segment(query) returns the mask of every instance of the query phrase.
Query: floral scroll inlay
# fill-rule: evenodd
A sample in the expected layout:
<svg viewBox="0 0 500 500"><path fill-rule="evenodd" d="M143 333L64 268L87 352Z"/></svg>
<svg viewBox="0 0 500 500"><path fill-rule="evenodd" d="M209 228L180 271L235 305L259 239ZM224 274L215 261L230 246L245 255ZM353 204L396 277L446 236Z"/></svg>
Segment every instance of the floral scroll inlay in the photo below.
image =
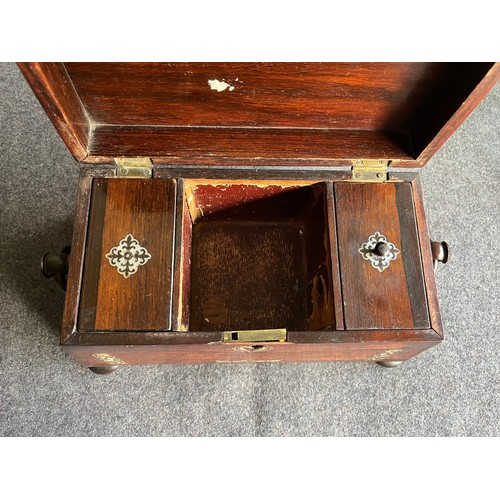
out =
<svg viewBox="0 0 500 500"><path fill-rule="evenodd" d="M146 248L142 247L137 239L129 233L117 246L112 248L106 256L106 257L111 265L117 268L118 273L127 278L136 273L140 266L145 264L151 257Z"/></svg>
<svg viewBox="0 0 500 500"><path fill-rule="evenodd" d="M381 233L377 232L370 236L366 242L362 244L362 247L358 250L366 261L367 260L371 262L372 266L380 272L384 271L389 265L391 261L395 260L400 252L393 243L389 242ZM377 253L377 248L380 248L380 244L384 244L384 253L381 255Z"/></svg>

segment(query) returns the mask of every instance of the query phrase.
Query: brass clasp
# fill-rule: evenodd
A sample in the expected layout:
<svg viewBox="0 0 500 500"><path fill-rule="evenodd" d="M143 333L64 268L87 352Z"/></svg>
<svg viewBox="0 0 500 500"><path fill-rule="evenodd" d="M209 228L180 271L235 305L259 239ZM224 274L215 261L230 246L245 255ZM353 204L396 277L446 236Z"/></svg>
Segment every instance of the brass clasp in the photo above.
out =
<svg viewBox="0 0 500 500"><path fill-rule="evenodd" d="M231 343L252 342L286 342L286 329L267 329L265 330L231 330L222 332L223 342Z"/></svg>

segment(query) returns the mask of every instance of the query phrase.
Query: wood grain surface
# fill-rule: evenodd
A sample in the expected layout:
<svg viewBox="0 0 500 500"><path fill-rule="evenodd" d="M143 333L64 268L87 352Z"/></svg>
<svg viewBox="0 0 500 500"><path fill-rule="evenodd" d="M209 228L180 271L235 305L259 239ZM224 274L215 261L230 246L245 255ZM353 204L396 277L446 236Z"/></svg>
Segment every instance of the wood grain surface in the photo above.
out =
<svg viewBox="0 0 500 500"><path fill-rule="evenodd" d="M157 164L242 165L270 166L289 165L315 166L344 165L357 158L391 159L395 167L420 167L427 161L482 99L500 77L499 66L492 63L425 63L421 62L365 63L73 63L21 63L20 67L59 132L77 159L91 163L106 163L118 156L146 156L154 158Z"/></svg>
<svg viewBox="0 0 500 500"><path fill-rule="evenodd" d="M145 125L205 127L312 128L377 129L397 129L391 124L401 122L404 115L409 113L441 74L443 63L220 63L97 63L74 62L64 63L76 89L94 121L103 125ZM210 80L228 83L225 90L211 89ZM370 111L361 113L361 107Z"/></svg>
<svg viewBox="0 0 500 500"><path fill-rule="evenodd" d="M92 183L93 179L90 171L97 170L96 168L89 168L81 168L79 177L74 226L71 248L63 319L61 331L60 342L65 343L77 329L78 312L79 308L83 268L83 264L85 259L85 246L89 216L89 211L91 199Z"/></svg>
<svg viewBox="0 0 500 500"><path fill-rule="evenodd" d="M104 366L111 363L103 361L111 356L119 360L121 366L141 364L159 364L170 363L181 364L214 363L304 362L361 361L369 362L408 359L431 347L438 345L442 339L432 331L412 331L416 334L402 330L400 339L394 330L392 334L392 339L382 342L370 339L370 332L360 332L356 340L341 342L297 343L292 342L236 345L219 342L207 343L159 345L116 345L103 343L99 345L69 345L64 347L84 366Z"/></svg>
<svg viewBox="0 0 500 500"><path fill-rule="evenodd" d="M413 206L411 184L405 183L368 184L363 183L335 183L335 197L345 325L347 329L386 328L429 328L429 318L415 218ZM358 250L377 230L400 250L398 257L382 272L374 268L369 261L364 260Z"/></svg>
<svg viewBox="0 0 500 500"><path fill-rule="evenodd" d="M443 329L438 299L438 292L436 284L435 273L433 265L433 259L428 228L426 220L421 182L418 175L411 183L414 196L414 206L416 214L416 219L421 252L423 271L428 303L431 326L441 337L444 337Z"/></svg>
<svg viewBox="0 0 500 500"><path fill-rule="evenodd" d="M137 179L97 179L93 182L88 239L84 267L78 326L80 330L169 330L171 323L171 301L175 200L175 181L156 179L143 180ZM128 278L117 272L105 255L129 234L133 235L152 257Z"/></svg>
<svg viewBox="0 0 500 500"><path fill-rule="evenodd" d="M91 141L91 123L87 110L82 103L79 95L75 89L72 81L62 63L19 63L18 65L53 124L68 148L78 161L83 161L89 153L89 148Z"/></svg>
<svg viewBox="0 0 500 500"><path fill-rule="evenodd" d="M298 223L270 222L261 221L251 222L198 222L193 228L193 248L191 273L190 330L237 330L283 328L295 330L304 328L305 312L305 292L304 243Z"/></svg>
<svg viewBox="0 0 500 500"><path fill-rule="evenodd" d="M102 125L94 130L92 143L90 147L90 156L84 161L101 163L110 161L117 156L143 156L152 157L156 164L179 165L231 165L284 166L289 165L304 166L328 166L351 165L354 158L385 158L397 160L394 164L404 167L419 167L414 157L408 135L404 133L373 130L327 129L234 128L203 127L199 128L144 126L116 126Z"/></svg>

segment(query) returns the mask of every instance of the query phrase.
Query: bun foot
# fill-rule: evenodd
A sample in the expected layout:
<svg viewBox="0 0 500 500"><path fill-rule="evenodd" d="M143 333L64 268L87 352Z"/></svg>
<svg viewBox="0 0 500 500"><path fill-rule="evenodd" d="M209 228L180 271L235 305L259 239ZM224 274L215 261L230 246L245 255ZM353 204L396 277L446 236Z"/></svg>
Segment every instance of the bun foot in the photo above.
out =
<svg viewBox="0 0 500 500"><path fill-rule="evenodd" d="M114 365L109 366L89 367L89 370L96 374L103 375L109 374L117 370L118 366Z"/></svg>
<svg viewBox="0 0 500 500"><path fill-rule="evenodd" d="M379 365L386 368L390 368L398 366L402 364L404 362L402 361L377 361L379 362L375 362Z"/></svg>

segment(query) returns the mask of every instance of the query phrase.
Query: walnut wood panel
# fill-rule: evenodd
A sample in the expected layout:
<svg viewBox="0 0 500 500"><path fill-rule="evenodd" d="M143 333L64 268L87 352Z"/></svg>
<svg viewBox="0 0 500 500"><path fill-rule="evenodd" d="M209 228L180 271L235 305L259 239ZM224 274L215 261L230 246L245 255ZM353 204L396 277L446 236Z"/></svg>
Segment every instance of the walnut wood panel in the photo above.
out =
<svg viewBox="0 0 500 500"><path fill-rule="evenodd" d="M303 167L308 166L350 166L355 158L380 158L395 159L393 166L410 167L419 167L412 153L408 135L381 131L329 129L312 129L214 128L202 128L127 126L99 126L94 131L90 154L86 162L108 162L118 156L143 156L152 157L156 164L185 165L276 166L294 165Z"/></svg>
<svg viewBox="0 0 500 500"><path fill-rule="evenodd" d="M109 364L132 365L163 364L171 363L182 364L229 362L237 363L246 362L299 362L360 361L387 361L406 360L439 343L441 339L428 335L428 339L411 342L402 342L395 340L381 343L368 341L347 343L305 343L301 344L289 343L247 344L243 345L225 344L220 342L201 345L111 345L87 346L64 346L83 366L105 366Z"/></svg>
<svg viewBox="0 0 500 500"><path fill-rule="evenodd" d="M171 301L175 200L175 181L160 179L104 179L98 178L93 181L91 209L78 326L80 330L169 330L171 323ZM152 257L134 273L127 277L119 273L105 256L130 233Z"/></svg>
<svg viewBox="0 0 500 500"><path fill-rule="evenodd" d="M78 161L84 160L88 154L88 147L90 140L91 123L86 111L62 63L17 63L20 69L27 80L44 109L67 146Z"/></svg>
<svg viewBox="0 0 500 500"><path fill-rule="evenodd" d="M345 325L347 329L384 328L429 328L429 319L412 198L411 184L407 183L366 184L362 183L335 183L335 196ZM369 261L364 260L358 250L377 230L400 250L398 257L382 272L374 268Z"/></svg>

